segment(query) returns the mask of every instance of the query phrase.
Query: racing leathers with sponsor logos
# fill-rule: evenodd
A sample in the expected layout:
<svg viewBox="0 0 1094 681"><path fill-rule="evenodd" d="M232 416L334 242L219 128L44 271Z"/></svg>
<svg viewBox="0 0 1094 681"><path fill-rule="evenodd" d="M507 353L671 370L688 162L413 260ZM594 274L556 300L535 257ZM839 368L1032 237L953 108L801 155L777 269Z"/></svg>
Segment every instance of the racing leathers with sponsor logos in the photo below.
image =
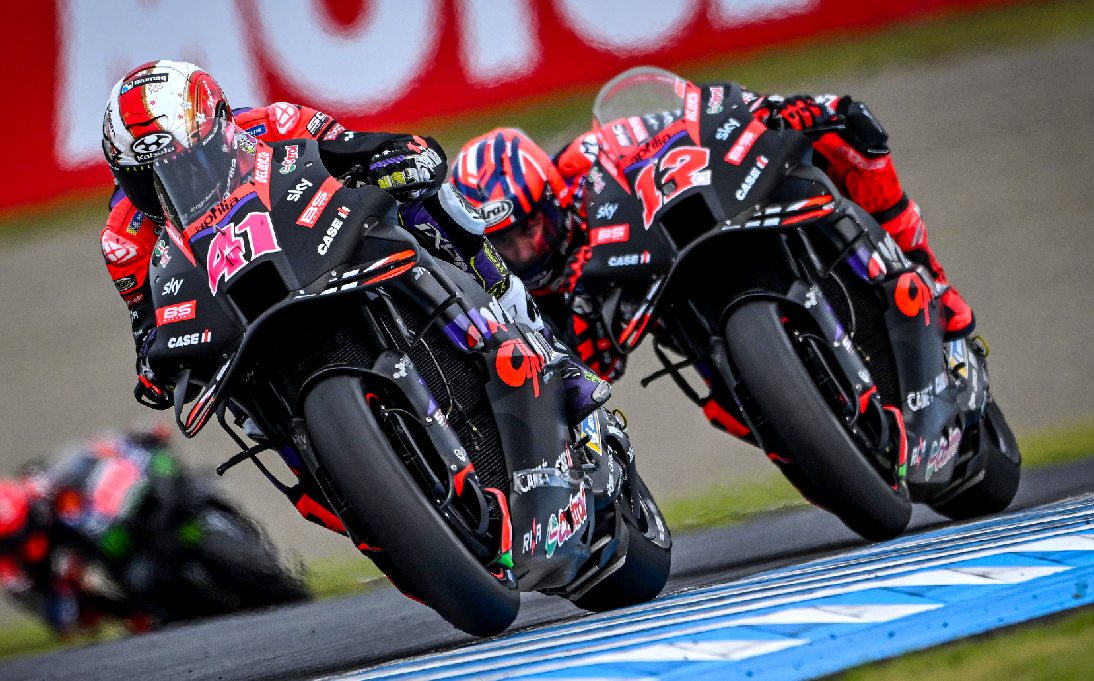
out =
<svg viewBox="0 0 1094 681"><path fill-rule="evenodd" d="M401 157L418 153L433 156L436 164L433 176L444 180L444 154L432 139L400 135L348 131L326 114L299 105L276 103L268 107L235 110L236 124L265 142L304 138L317 139L324 164L332 175L342 174L360 162L371 163L368 180L400 198L399 219L432 254L465 270L517 320L544 331L543 321L519 277L511 275L503 260L485 236L477 215L462 208L462 197L447 184L425 196L411 196L412 191L398 189L409 182L392 176ZM147 273L150 259L170 257L159 226L135 208L119 189L111 201L111 212L102 234L104 258L117 290L128 306L137 353L147 352L151 331L157 324ZM583 367L569 368L566 373L578 376L567 380L568 408L572 408L572 421L578 421L607 399L608 386L587 376ZM141 374L141 386L156 379ZM288 119L288 125L276 125L277 118ZM287 106L297 113L283 114Z"/></svg>
<svg viewBox="0 0 1094 681"><path fill-rule="evenodd" d="M397 167L409 156L425 157L414 161L433 165L429 170L440 169L439 176L443 178L444 155L433 140L405 135L348 131L331 117L312 108L281 102L264 107L236 109L233 113L238 127L267 143L293 139L316 139L322 159L330 174L337 176L361 166L355 175L384 185L395 193L399 184L407 184L407 166ZM104 258L115 285L130 311L134 339L138 352L156 323L151 293L151 283L147 278L149 262L170 257L166 239L161 239L162 216L150 216L148 208L141 212L119 186L110 202L111 211L101 236ZM432 204L438 201L400 195L405 201L400 208L400 214L439 230L462 231L462 226L447 218L442 226L432 215L445 213ZM483 267L478 279L489 282L504 293L509 283L504 271ZM491 263L488 258L476 257L475 247L486 250L485 240L469 233L465 238L456 240L473 254L468 259L477 263ZM384 160L385 165L378 169L365 168L375 156ZM403 177L391 177L401 171Z"/></svg>
<svg viewBox="0 0 1094 681"><path fill-rule="evenodd" d="M106 266L129 309L138 356L135 395L140 402L161 409L172 405L171 387L152 373L146 356L155 338L157 323L148 271L152 257L165 265L174 248L161 234L168 215L179 215L155 170L155 159L169 153L210 153L202 146L228 125L266 143L303 138L316 140L326 171L353 186L366 182L387 190L399 203L399 219L429 252L468 271L514 319L538 331L544 325L520 278L511 275L484 235L485 222L445 180L447 158L433 139L407 135L350 131L324 112L282 101L262 108L231 110L217 82L192 63L157 61L136 68L115 84L108 101L103 127L103 151L118 186L101 240ZM583 367L567 366L560 372L567 389L567 420L578 423L608 398L611 388ZM297 486L294 503L302 515L335 531L343 531L337 517L317 501L323 494ZM173 280L164 284L164 295L177 294L180 282ZM225 183L242 181L242 176L227 174Z"/></svg>
<svg viewBox="0 0 1094 681"><path fill-rule="evenodd" d="M968 336L976 325L972 310L951 285L928 244L926 230L917 205L904 192L891 159L886 132L865 105L847 96L796 96L758 95L745 91L755 121L768 127L789 126L806 134L814 142L814 163L825 171L844 194L870 212L912 260L927 267L946 290L940 297L947 323L947 338ZM626 358L615 351L607 326L590 298L582 293L580 276L593 244L605 235L589 235L585 212L589 192L598 192L598 178L589 175L598 153L597 135L590 132L581 135L551 159L570 199L564 203L548 198L550 208L523 217L529 224L545 218L553 223L553 257L541 261L545 266L526 279L532 293L550 323L565 343L576 349L583 361L604 380L615 381L623 375ZM520 154L510 152L495 162L504 178L493 178L494 184L519 184L529 169L528 158L538 158L534 152L547 156L524 136ZM460 181L459 173L466 156L477 154L481 163L483 141L497 136L503 130L490 132L465 146L454 166L454 181L473 203L483 198L481 189ZM504 257L529 251L527 244L507 244L493 236ZM518 241L533 238L517 230L511 230ZM490 234L493 227L489 205L485 213ZM830 125L842 118L843 127Z"/></svg>

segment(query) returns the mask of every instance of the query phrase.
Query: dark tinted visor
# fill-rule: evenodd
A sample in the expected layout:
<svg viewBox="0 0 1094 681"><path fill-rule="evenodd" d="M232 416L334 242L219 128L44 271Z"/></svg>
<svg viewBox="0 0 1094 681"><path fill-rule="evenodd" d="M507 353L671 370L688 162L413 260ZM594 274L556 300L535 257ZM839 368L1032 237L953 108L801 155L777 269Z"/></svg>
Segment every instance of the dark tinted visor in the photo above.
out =
<svg viewBox="0 0 1094 681"><path fill-rule="evenodd" d="M169 218L181 230L203 215L214 205L229 196L235 189L251 179L254 170L256 147L254 138L222 119L217 128L203 141L191 148L159 156L154 163L155 172L165 195L160 197Z"/></svg>
<svg viewBox="0 0 1094 681"><path fill-rule="evenodd" d="M489 235L490 242L495 246L513 272L519 276L533 272L545 263L558 249L564 236L560 230L561 216L560 210L551 201L547 201L524 220Z"/></svg>
<svg viewBox="0 0 1094 681"><path fill-rule="evenodd" d="M130 170L112 168L112 173L120 188L136 209L145 215L157 221L162 221L164 214L154 188L152 167L149 165Z"/></svg>

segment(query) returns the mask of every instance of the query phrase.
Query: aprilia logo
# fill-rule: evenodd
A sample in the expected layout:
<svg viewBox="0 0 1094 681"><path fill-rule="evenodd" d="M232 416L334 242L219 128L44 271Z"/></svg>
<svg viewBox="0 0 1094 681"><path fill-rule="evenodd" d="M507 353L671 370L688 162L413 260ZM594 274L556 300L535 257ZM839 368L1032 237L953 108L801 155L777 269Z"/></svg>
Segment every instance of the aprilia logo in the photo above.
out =
<svg viewBox="0 0 1094 681"><path fill-rule="evenodd" d="M196 314L196 300L193 300L156 309L157 325L163 325L179 321L193 319Z"/></svg>

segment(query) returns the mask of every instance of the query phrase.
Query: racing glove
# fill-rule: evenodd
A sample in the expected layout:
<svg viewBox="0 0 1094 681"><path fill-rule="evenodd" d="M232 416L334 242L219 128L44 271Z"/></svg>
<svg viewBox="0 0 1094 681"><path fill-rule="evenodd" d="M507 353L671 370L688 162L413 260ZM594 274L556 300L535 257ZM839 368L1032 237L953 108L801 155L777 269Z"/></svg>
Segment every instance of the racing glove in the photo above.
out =
<svg viewBox="0 0 1094 681"><path fill-rule="evenodd" d="M610 332L600 315L599 311L587 296L579 295L574 297L567 326L563 333L564 342L575 349L581 359L597 376L606 381L615 382L624 375L627 356L617 353L611 341Z"/></svg>
<svg viewBox="0 0 1094 681"><path fill-rule="evenodd" d="M369 183L387 191L398 201L403 202L415 199L434 191L441 186L447 173L446 156L434 139L415 137L392 140L383 146L371 157L367 174Z"/></svg>
<svg viewBox="0 0 1094 681"><path fill-rule="evenodd" d="M136 362L137 383L134 389L134 397L141 404L157 410L165 410L173 407L173 397L169 386L155 375L150 366L148 358L148 353L154 342L157 328L152 328L145 336L138 354Z"/></svg>
<svg viewBox="0 0 1094 681"><path fill-rule="evenodd" d="M810 129L821 124L833 121L836 117L836 112L826 104L817 100L810 96L802 96L798 95L784 99L780 102L772 101L772 115L776 118L780 118L796 131L809 133Z"/></svg>

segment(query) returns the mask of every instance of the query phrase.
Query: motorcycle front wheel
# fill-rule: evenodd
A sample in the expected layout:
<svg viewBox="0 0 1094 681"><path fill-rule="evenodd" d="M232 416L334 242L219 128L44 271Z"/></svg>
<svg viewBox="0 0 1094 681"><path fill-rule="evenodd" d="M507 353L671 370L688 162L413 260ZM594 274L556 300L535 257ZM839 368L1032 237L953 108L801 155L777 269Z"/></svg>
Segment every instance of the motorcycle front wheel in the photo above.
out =
<svg viewBox="0 0 1094 681"><path fill-rule="evenodd" d="M369 406L361 377L350 375L333 375L318 382L305 399L305 419L321 466L325 468L358 518L363 519L385 558L398 570L396 581L405 584L410 592L460 630L475 636L490 636L505 630L516 618L520 603L519 592L498 581L464 546L406 468Z"/></svg>
<svg viewBox="0 0 1094 681"><path fill-rule="evenodd" d="M870 463L847 427L827 403L795 349L785 327L778 302L763 300L743 304L732 312L727 322L726 336L729 352L744 383L764 416L783 444L789 462L781 465L790 482L805 481L798 489L809 490L810 500L834 513L851 529L868 540L884 540L898 536L906 528L911 516L911 503L906 492L891 487Z"/></svg>
<svg viewBox="0 0 1094 681"><path fill-rule="evenodd" d="M964 520L1000 512L1008 507L1017 493L1021 476L1021 459L1017 441L996 402L992 398L987 405L977 428L978 444L985 453L984 478L945 503L931 505L937 512L955 520Z"/></svg>
<svg viewBox="0 0 1094 681"><path fill-rule="evenodd" d="M625 560L620 567L574 602L577 606L590 611L599 612L636 605L650 601L660 594L668 580L671 564L671 539L662 515L645 483L636 475L634 481L628 481L627 492L619 503L614 504L614 512L623 513L623 526L628 534ZM636 519L629 508L630 500L634 496L638 497L641 517ZM597 525L612 520L598 515Z"/></svg>

